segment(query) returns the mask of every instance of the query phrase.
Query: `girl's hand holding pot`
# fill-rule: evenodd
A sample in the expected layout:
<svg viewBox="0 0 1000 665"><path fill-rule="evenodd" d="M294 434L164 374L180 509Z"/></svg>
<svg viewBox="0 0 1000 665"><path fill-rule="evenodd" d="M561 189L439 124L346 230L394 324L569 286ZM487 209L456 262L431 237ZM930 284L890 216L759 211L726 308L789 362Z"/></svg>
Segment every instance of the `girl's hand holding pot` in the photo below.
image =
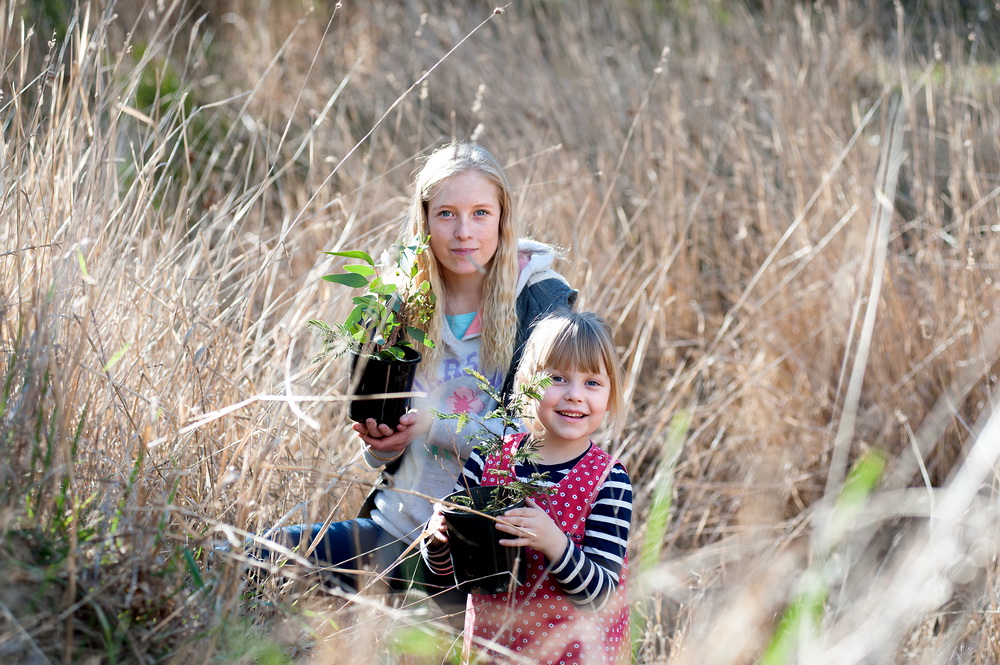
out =
<svg viewBox="0 0 1000 665"><path fill-rule="evenodd" d="M432 542L439 544L447 543L449 539L446 521L444 515L444 505L437 501L434 505L434 512L427 524L425 531L430 537Z"/></svg>
<svg viewBox="0 0 1000 665"><path fill-rule="evenodd" d="M531 547L542 552L552 562L558 561L563 555L568 544L567 536L545 511L539 507L533 499L526 498L525 507L510 509L504 513L502 519L497 521L496 528L515 537L499 540L500 544L511 547L524 546Z"/></svg>
<svg viewBox="0 0 1000 665"><path fill-rule="evenodd" d="M401 416L399 424L395 429L389 427L370 418L364 423L355 423L351 426L377 458L392 459L399 456L414 439L430 430L431 420L428 414L414 410Z"/></svg>

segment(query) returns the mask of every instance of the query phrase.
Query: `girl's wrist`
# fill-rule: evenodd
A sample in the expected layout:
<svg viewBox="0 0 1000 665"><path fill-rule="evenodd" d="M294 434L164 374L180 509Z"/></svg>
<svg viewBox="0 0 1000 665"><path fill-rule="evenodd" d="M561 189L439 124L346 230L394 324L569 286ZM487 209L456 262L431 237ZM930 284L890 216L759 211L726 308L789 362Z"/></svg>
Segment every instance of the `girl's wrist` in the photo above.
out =
<svg viewBox="0 0 1000 665"><path fill-rule="evenodd" d="M381 462L388 463L397 460L405 452L405 448L397 453L393 456L389 457L384 457L377 453L371 446L366 444L365 451L372 457L377 460Z"/></svg>
<svg viewBox="0 0 1000 665"><path fill-rule="evenodd" d="M565 559L569 550L573 547L573 543L569 535L564 532L560 532L561 536L558 541L554 542L551 547L547 547L544 553L553 567L557 568L564 564Z"/></svg>

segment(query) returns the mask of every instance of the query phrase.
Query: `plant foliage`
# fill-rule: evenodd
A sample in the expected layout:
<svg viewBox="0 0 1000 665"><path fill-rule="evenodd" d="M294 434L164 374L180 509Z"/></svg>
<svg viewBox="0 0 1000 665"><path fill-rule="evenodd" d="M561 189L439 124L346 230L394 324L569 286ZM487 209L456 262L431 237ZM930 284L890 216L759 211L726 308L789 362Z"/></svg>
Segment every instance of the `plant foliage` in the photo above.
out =
<svg viewBox="0 0 1000 665"><path fill-rule="evenodd" d="M353 298L354 307L343 322L331 324L318 320L308 320L308 325L319 333L323 343L323 350L318 359L323 359L330 355L338 357L348 352L388 361L403 358L403 349L415 342L433 349L434 343L423 328L434 312L435 298L428 281L415 283L418 270L417 257L427 249L427 237L415 237L408 243L399 243L383 253L377 263L366 251L323 252L329 255L359 260L363 263L345 265L343 273L326 275L321 279L351 288L365 288L366 292Z"/></svg>
<svg viewBox="0 0 1000 665"><path fill-rule="evenodd" d="M538 374L525 384L518 386L509 400L505 400L483 375L471 368L466 368L465 372L476 379L480 389L495 400L499 406L482 416L466 413L444 413L432 409L435 418L457 421L457 431L461 431L469 422L477 423L479 428L475 436L476 446L484 459L502 453L505 437L519 431L521 422L525 417L530 402L540 400L543 392L552 384L552 378ZM545 485L548 480L548 472L532 472L526 481L521 481L511 470L499 469L493 472L510 480L493 493L491 501L484 506L471 506L471 497L457 497L456 502L489 513L499 513L530 496L541 494L552 494L554 489ZM530 436L524 438L513 452L511 458L511 467L535 463L541 459L538 449L539 441ZM502 424L499 433L488 427L486 423L492 421Z"/></svg>

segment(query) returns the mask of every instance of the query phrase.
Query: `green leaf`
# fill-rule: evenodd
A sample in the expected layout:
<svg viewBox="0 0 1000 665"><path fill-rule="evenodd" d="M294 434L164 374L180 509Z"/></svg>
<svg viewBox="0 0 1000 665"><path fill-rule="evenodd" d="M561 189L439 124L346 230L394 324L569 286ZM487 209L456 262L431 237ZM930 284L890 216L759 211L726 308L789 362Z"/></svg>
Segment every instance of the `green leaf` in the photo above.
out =
<svg viewBox="0 0 1000 665"><path fill-rule="evenodd" d="M457 420L456 427L456 432L460 432L470 421L470 415L466 412L462 412L460 413L451 415L450 418Z"/></svg>
<svg viewBox="0 0 1000 665"><path fill-rule="evenodd" d="M480 389L486 393L495 401L499 404L503 404L504 400L497 390L496 390L482 374L471 368L466 368L465 372L476 379ZM521 409L519 404L515 406L514 411L520 414Z"/></svg>
<svg viewBox="0 0 1000 665"><path fill-rule="evenodd" d="M815 633L821 624L824 609L829 590L827 585L816 571L806 571L799 582L803 588L793 599L782 615L760 662L761 665L784 665L791 662L801 639Z"/></svg>
<svg viewBox="0 0 1000 665"><path fill-rule="evenodd" d="M760 665L784 665L792 661L801 641L815 635L822 623L824 611L829 594L829 588L820 571L823 562L813 561L810 568L803 573L799 581L799 591L785 610L771 639L764 652ZM854 465L837 500L832 522L828 529L833 534L827 537L837 542L847 533L854 523L856 515L863 509L882 476L887 462L887 455L880 448L864 452Z"/></svg>
<svg viewBox="0 0 1000 665"><path fill-rule="evenodd" d="M431 348L433 348L433 343L427 345L428 338L424 331L415 327L406 327L405 330L408 336L415 341Z"/></svg>
<svg viewBox="0 0 1000 665"><path fill-rule="evenodd" d="M856 507L868 498L882 476L886 465L886 454L877 448L863 454L857 461L850 471L841 494L838 500L838 509L854 512Z"/></svg>
<svg viewBox="0 0 1000 665"><path fill-rule="evenodd" d="M360 306L356 306L347 317L344 322L344 327L350 328L357 324L360 320L363 314L364 309Z"/></svg>
<svg viewBox="0 0 1000 665"><path fill-rule="evenodd" d="M192 553L188 548L184 548L182 551L183 558L187 569L192 578L192 582L197 589L203 589L205 584L199 570L196 562Z"/></svg>
<svg viewBox="0 0 1000 665"><path fill-rule="evenodd" d="M442 653L446 652L453 646L446 634L437 632L422 626L415 627L405 627L393 629L388 644L389 653L395 657L394 661L403 660L407 662L440 662Z"/></svg>
<svg viewBox="0 0 1000 665"><path fill-rule="evenodd" d="M366 252L359 250L350 250L352 251L332 252L324 252L324 254L352 259L362 260L372 266L375 264L371 256Z"/></svg>
<svg viewBox="0 0 1000 665"><path fill-rule="evenodd" d="M376 274L375 269L367 265L352 264L343 266L343 269L351 273L355 273L367 277Z"/></svg>
<svg viewBox="0 0 1000 665"><path fill-rule="evenodd" d="M77 258L80 269L83 276L85 280L91 279L87 271L85 259L81 250L78 247L77 252Z"/></svg>
<svg viewBox="0 0 1000 665"><path fill-rule="evenodd" d="M887 456L881 449L873 449L864 453L857 459L848 476L837 500L827 531L827 538L832 542L837 542L851 529L857 516L864 508L882 476L886 466Z"/></svg>
<svg viewBox="0 0 1000 665"><path fill-rule="evenodd" d="M381 350L378 355L384 360L402 360L404 353L401 348L394 346Z"/></svg>
<svg viewBox="0 0 1000 665"><path fill-rule="evenodd" d="M489 385L489 383L485 376L480 373L472 368L466 368L465 372L477 380L477 382L481 384L485 384Z"/></svg>
<svg viewBox="0 0 1000 665"><path fill-rule="evenodd" d="M109 371L125 354L128 350L132 344L127 344L113 355L111 359L104 365L103 370L105 372Z"/></svg>
<svg viewBox="0 0 1000 665"><path fill-rule="evenodd" d="M672 504L675 468L692 421L691 413L686 410L678 410L671 418L657 470L654 476L654 483L651 501L647 516L646 535L640 550L639 561L639 570L646 574L659 563L663 545L667 531Z"/></svg>
<svg viewBox="0 0 1000 665"><path fill-rule="evenodd" d="M331 332L332 330L329 324L324 321L315 319L311 319L307 321L307 326L316 329L318 332L325 333Z"/></svg>
<svg viewBox="0 0 1000 665"><path fill-rule="evenodd" d="M328 281L344 285L353 288L363 287L368 285L368 280L364 277L360 275L351 273L343 273L341 274L334 274L323 276L322 279Z"/></svg>

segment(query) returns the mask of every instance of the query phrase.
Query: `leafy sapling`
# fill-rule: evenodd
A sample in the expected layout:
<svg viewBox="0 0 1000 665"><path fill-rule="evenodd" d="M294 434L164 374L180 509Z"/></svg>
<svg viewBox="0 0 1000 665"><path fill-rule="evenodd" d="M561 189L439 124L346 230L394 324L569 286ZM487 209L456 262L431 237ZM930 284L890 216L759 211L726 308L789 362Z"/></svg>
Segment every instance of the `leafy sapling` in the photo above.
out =
<svg viewBox="0 0 1000 665"><path fill-rule="evenodd" d="M366 292L353 298L354 307L343 322L330 324L320 320L309 320L308 324L320 337L324 348L316 360L322 360L329 356L338 357L350 352L370 358L388 361L403 358L405 347L418 343L429 348L434 348L434 342L427 335L423 328L434 312L435 298L428 281L417 282L418 267L416 258L429 247L427 237L415 237L407 243L401 242L383 253L377 262L366 252L359 250L323 253L330 255L362 261L361 263L344 265L344 273L326 275L321 279L353 288L365 288Z"/></svg>
<svg viewBox="0 0 1000 665"><path fill-rule="evenodd" d="M479 428L473 439L483 459L502 453L505 437L520 431L520 422L526 415L530 403L540 400L545 389L552 385L552 378L541 374L536 375L529 381L519 386L507 402L481 373L466 367L465 372L476 379L480 389L495 400L499 406L481 417L464 413L443 413L436 410L431 411L436 418L457 421L456 431L460 431L471 422L478 424ZM471 497L460 495L452 498L453 502L490 514L496 514L533 495L551 495L555 489L547 486L548 472L532 472L526 481L518 479L511 471L501 469L494 472L510 480L493 492L488 503L483 506L473 506ZM538 442L527 436L511 455L511 467L537 463L541 458L538 449ZM493 431L485 424L490 421L499 422L501 426L500 432Z"/></svg>

